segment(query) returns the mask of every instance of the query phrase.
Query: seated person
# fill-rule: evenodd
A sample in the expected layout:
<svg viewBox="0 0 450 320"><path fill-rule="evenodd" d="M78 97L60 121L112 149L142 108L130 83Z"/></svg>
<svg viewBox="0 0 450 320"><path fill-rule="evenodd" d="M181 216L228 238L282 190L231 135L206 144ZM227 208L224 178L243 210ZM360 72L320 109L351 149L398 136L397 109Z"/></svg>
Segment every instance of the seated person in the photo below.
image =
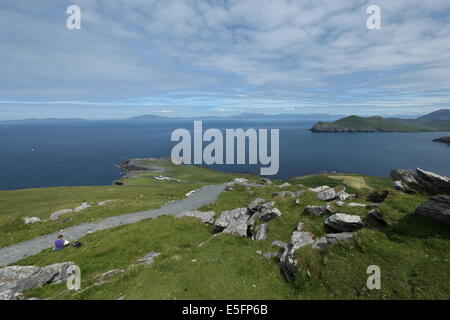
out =
<svg viewBox="0 0 450 320"><path fill-rule="evenodd" d="M69 245L69 241L64 240L63 235L61 234L59 234L57 240L55 242L55 251L59 251L65 248Z"/></svg>

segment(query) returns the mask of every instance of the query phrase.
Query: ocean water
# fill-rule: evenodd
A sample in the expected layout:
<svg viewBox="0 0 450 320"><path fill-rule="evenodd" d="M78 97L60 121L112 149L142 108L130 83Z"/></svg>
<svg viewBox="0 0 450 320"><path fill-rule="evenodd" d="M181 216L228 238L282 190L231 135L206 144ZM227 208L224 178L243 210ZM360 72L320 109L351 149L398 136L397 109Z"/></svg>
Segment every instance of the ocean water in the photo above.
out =
<svg viewBox="0 0 450 320"><path fill-rule="evenodd" d="M173 147L177 142L170 141L171 132L178 127L193 131L193 121L185 120L155 120L151 121L62 121L29 123L25 122L0 122L0 190L57 186L94 185L109 185L122 175L117 163L131 158L144 157L169 157ZM314 123L310 121L300 121L204 120L203 128L233 129L240 128L255 128L280 129L280 168L276 178L286 178L325 171L349 172L388 177L390 170L397 168L413 168L418 167L438 173L450 176L450 148L445 144L433 142L434 138L449 134L446 133L313 133L308 130ZM225 171L259 173L261 165L215 165L211 168Z"/></svg>

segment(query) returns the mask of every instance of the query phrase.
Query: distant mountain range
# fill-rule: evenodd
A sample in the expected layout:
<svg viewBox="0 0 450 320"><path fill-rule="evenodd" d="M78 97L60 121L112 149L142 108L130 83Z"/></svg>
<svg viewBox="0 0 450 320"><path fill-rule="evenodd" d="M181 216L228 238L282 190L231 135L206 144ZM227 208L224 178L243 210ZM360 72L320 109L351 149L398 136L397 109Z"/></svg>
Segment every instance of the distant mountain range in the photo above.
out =
<svg viewBox="0 0 450 320"><path fill-rule="evenodd" d="M4 120L0 121L1 122L24 122L24 123L28 122L32 123L33 122L48 122L67 121L82 121L85 119L77 118L27 118L29 119L15 120Z"/></svg>
<svg viewBox="0 0 450 320"><path fill-rule="evenodd" d="M450 109L442 109L414 119L387 118L383 118L379 116L365 117L360 117L354 115L337 120L333 122L317 122L311 129L311 131L316 132L422 132L445 131L450 131Z"/></svg>
<svg viewBox="0 0 450 320"><path fill-rule="evenodd" d="M155 115L143 115L132 117L125 120L137 120L141 121L152 120L172 120L176 119L195 120L206 120L208 119L213 120L217 119L218 120L222 119L227 120L231 119L246 120L262 120L266 119L271 120L291 120L295 119L304 120L333 120L338 119L344 115L318 114L271 114L245 113L235 115L227 116L209 116L187 117L167 117Z"/></svg>

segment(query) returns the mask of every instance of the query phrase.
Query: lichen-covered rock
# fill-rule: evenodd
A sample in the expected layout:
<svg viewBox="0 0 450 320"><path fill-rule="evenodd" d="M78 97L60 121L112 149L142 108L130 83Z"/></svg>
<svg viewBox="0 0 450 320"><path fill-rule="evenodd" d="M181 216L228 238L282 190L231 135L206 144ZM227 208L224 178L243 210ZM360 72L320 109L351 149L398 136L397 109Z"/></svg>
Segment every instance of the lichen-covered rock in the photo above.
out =
<svg viewBox="0 0 450 320"><path fill-rule="evenodd" d="M17 299L19 294L27 290L41 287L48 284L59 283L66 280L69 276L67 273L67 269L75 263L72 262L64 262L43 267L31 266L12 266L0 268L0 300L13 300Z"/></svg>
<svg viewBox="0 0 450 320"><path fill-rule="evenodd" d="M325 224L329 227L335 230L345 232L352 232L357 230L363 227L363 223L359 215L352 215L341 213L336 213L326 219Z"/></svg>
<svg viewBox="0 0 450 320"><path fill-rule="evenodd" d="M394 181L394 186L397 190L410 193L415 192L421 192L430 194L435 195L441 193L450 193L450 178L431 172L416 168L416 171L401 169L391 170L391 176Z"/></svg>
<svg viewBox="0 0 450 320"><path fill-rule="evenodd" d="M327 201L335 199L338 195L334 188L329 188L317 193L317 196L320 200Z"/></svg>
<svg viewBox="0 0 450 320"><path fill-rule="evenodd" d="M450 225L450 196L444 195L437 195L430 197L430 199L416 208L416 214L418 214L432 219L441 222L445 223Z"/></svg>
<svg viewBox="0 0 450 320"><path fill-rule="evenodd" d="M230 221L230 222L226 228L222 231L223 233L236 234L242 237L247 237L248 233L248 227L249 229L248 222L249 218L247 214L242 214L236 218Z"/></svg>
<svg viewBox="0 0 450 320"><path fill-rule="evenodd" d="M230 224L233 221L238 219L242 216L247 216L248 219L247 210L247 208L236 208L236 209L225 211L222 212L219 217L215 222L214 224L216 228L223 229L227 228Z"/></svg>

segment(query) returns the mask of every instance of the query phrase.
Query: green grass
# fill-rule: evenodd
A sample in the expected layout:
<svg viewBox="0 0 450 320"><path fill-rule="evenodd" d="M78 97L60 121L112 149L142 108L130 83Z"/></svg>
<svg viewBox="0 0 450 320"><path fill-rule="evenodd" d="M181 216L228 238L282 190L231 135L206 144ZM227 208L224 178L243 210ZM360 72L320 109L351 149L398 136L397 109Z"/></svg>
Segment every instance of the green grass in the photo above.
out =
<svg viewBox="0 0 450 320"><path fill-rule="evenodd" d="M126 184L121 186L94 186L27 189L8 191L0 191L0 247L4 247L39 236L55 232L74 225L117 215L158 208L170 201L184 198L186 193L205 185L231 181L235 177L244 177L256 182L259 177L240 174L224 173L194 166L177 166L166 160L154 159L156 160L142 160L170 169L162 175L173 177L185 181L185 182L155 180L154 176L161 173L145 172L132 172L131 177L121 180ZM55 221L49 220L51 214L58 210L74 208L84 200L95 206L81 212L65 214ZM39 217L45 221L28 225L24 224L23 217ZM106 200L119 200L102 207L95 205L99 202Z"/></svg>
<svg viewBox="0 0 450 320"><path fill-rule="evenodd" d="M32 189L28 189L0 192L0 202L2 206L0 213L0 248L19 242L31 239L38 236L55 232L73 225L116 215L157 208L172 200L185 198L185 194L197 186L184 184L170 184L166 183L159 186L109 186L87 187L67 187ZM75 208L84 200L95 206L77 213L71 213L60 216L58 220L49 220L51 213L62 209ZM45 221L27 225L24 224L23 217L39 217ZM98 202L106 200L117 200L117 201L110 203L105 206L96 206Z"/></svg>
<svg viewBox="0 0 450 320"><path fill-rule="evenodd" d="M291 198L273 198L283 215L268 223L268 239L259 242L231 235L221 234L211 239L214 234L212 226L207 226L192 218L177 219L167 216L96 232L80 239L84 244L79 250L71 247L59 252L48 250L20 261L16 264L41 266L72 260L81 267L83 292L66 291L65 284L51 285L26 292L26 296L55 299L116 299L124 295L126 299L295 299L450 299L450 285L448 281L450 232L447 226L414 214L415 208L426 200L427 196L403 194L392 190L389 179L352 175L363 177L367 185L374 189L389 189L389 195L379 208L390 225L384 228L366 213L369 209L341 207L339 212L360 215L367 226L356 233L356 241L339 243L326 250L315 250L305 247L296 252L300 273L295 283L286 283L282 276L276 259L266 259L255 252L277 252L279 248L270 246L273 240L288 241L299 221L304 222L304 229L319 237L330 231L323 224L327 216L315 217L303 213L306 205L324 205L313 192L305 191L301 196L299 205ZM158 191L163 201L168 192L173 187L174 197L183 191L180 186L192 186L185 183L165 182L156 187L154 178L139 174L134 179L143 179L149 183L143 186L95 187L83 187L9 191L0 195L10 212L2 215L0 219L25 214L30 210L48 213L55 203L64 206L84 200L92 201L121 198L131 207L155 205ZM263 187L236 187L234 191L223 192L215 203L203 207L202 210L222 211L246 206L257 197L272 200L272 193L281 190L273 185ZM295 191L323 185L342 186L345 180L330 178L325 174L290 181L293 185L283 190ZM366 286L368 265L378 265L381 269L381 290L368 290ZM93 286L95 276L115 268L125 269L125 272L98 286ZM152 251L162 252L153 265L135 265L137 259ZM373 190L347 187L347 191L358 193L358 198L345 200L366 203L366 196ZM202 170L203 177L197 177L199 185L207 178L219 182L226 177ZM118 208L103 208L105 215L118 213ZM177 177L187 177L191 168L185 172L177 172ZM118 202L110 205L125 208ZM142 190L148 190L141 199ZM19 238L22 231L15 231ZM205 245L198 246L209 239Z"/></svg>
<svg viewBox="0 0 450 320"><path fill-rule="evenodd" d="M79 249L70 248L59 252L49 250L21 261L22 265L44 265L65 261L75 261L82 270L82 288L93 285L93 277L116 267L128 270L107 283L86 290L81 293L66 292L64 285L53 285L27 292L27 296L60 299L116 299L124 294L127 299L339 299L449 299L450 289L447 277L448 273L450 232L447 227L414 214L414 207L423 201L423 196L405 195L393 193L387 198L381 209L391 224L391 228L381 229L372 220L372 226L356 233L357 241L333 245L329 250L316 250L305 248L297 251L300 273L295 283L289 284L283 280L276 259L265 259L255 251L276 252L277 248L270 245L273 240L287 241L299 221L305 222L305 229L319 236L325 233L323 222L326 217L312 217L302 214L305 204L322 204L310 191L301 195L302 205L296 205L291 198L274 198L283 215L269 223L269 239L258 242L230 235L219 235L201 247L197 246L214 235L212 227L203 225L194 219L176 219L164 216L154 220L148 220L91 234L82 239L84 246ZM257 197L269 198L275 187L243 189L223 193L217 202L204 208L218 211L247 205L249 201ZM367 277L366 270L369 265L378 265L381 269L381 290L368 290L366 286ZM152 251L161 252L154 265L130 267L137 259ZM364 208L350 208L344 212L358 214L369 220Z"/></svg>

